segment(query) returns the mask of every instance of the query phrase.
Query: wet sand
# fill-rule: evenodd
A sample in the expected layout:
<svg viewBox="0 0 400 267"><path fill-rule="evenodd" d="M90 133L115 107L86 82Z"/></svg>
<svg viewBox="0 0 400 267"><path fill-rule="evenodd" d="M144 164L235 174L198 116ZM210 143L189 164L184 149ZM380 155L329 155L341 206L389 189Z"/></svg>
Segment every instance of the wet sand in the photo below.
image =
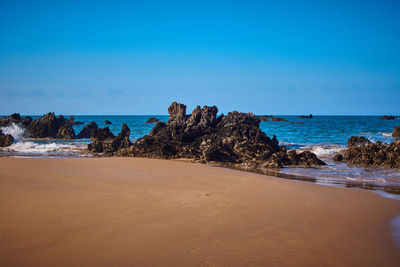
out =
<svg viewBox="0 0 400 267"><path fill-rule="evenodd" d="M382 197L372 192L356 189L346 189L330 187L203 165L176 161L130 158L35 159L0 158L0 266L400 266L400 251L391 235L390 222L400 211L400 204L396 201Z"/></svg>

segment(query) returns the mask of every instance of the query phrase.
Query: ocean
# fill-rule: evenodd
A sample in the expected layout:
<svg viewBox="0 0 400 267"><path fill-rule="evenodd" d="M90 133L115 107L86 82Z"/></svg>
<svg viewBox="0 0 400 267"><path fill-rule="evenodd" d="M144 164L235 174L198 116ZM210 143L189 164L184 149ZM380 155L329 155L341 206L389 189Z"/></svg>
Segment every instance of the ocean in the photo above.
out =
<svg viewBox="0 0 400 267"><path fill-rule="evenodd" d="M302 119L295 116L279 116L288 120L288 122L261 122L260 127L269 137L276 135L281 145L285 145L288 149L307 150L311 151L328 164L319 168L303 168L291 167L279 169L279 173L285 175L316 178L318 183L332 185L347 185L351 182L364 183L370 185L400 187L400 170L371 167L350 166L345 163L337 163L332 160L333 155L346 147L347 140L352 136L366 136L370 141L393 142L391 135L394 126L400 126L400 120L383 120L378 116L316 116L312 119ZM85 149L90 140L86 139L67 141L50 139L38 140L23 138L24 130L15 124L11 126L2 128L3 133L8 133L13 135L16 141L13 145L0 150L0 156L23 157L91 157ZM131 130L131 142L149 133L155 124L145 122L148 118L155 117L164 122L168 121L168 115L125 115L121 116L101 115L92 116L84 115L75 115L75 121L81 121L85 123L81 125L74 125L74 130L78 134L86 123L94 121L102 128L108 126L114 134L118 134L123 123L126 123ZM109 120L113 123L105 126L105 120ZM31 116L35 119L40 116Z"/></svg>

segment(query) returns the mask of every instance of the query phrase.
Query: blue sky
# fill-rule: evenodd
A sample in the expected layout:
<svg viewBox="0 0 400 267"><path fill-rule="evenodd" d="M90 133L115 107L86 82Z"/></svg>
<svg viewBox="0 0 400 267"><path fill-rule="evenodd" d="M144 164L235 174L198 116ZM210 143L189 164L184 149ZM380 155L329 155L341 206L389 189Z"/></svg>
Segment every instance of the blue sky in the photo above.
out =
<svg viewBox="0 0 400 267"><path fill-rule="evenodd" d="M34 1L0 0L0 114L19 112L23 114L40 114L50 111L63 114L166 114L168 105L173 101L187 104L190 111L196 105L217 105L222 113L234 110L259 114L400 114L400 6L398 1L136 1Z"/></svg>

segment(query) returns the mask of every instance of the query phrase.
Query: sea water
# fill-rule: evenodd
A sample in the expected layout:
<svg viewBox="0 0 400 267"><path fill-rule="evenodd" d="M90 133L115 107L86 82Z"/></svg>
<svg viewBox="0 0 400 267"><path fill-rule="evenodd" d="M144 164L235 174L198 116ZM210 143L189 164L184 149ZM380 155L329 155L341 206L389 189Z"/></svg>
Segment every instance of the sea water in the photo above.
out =
<svg viewBox="0 0 400 267"><path fill-rule="evenodd" d="M324 184L349 185L349 183L383 186L394 186L400 188L400 171L396 169L370 167L350 166L345 163L333 162L332 158L334 154L346 148L347 140L352 136L364 136L373 142L380 141L388 143L393 141L391 135L394 126L400 126L400 120L383 120L378 116L316 116L312 119L302 119L295 116L279 116L288 120L288 122L260 122L260 129L272 138L275 134L281 145L291 149L295 149L299 151L310 150L328 164L318 168L300 168L292 167L279 169L281 174L316 178L318 182ZM1 149L0 156L27 157L87 157L91 155L85 150L90 139L71 140L71 141L48 139L37 140L24 137L24 129L15 124L2 128L3 133L12 134L17 141L9 147ZM164 122L168 120L168 115L158 115L90 116L75 115L75 121L81 121L85 123L73 126L77 135L87 123L94 121L102 128L107 126L115 135L120 132L122 124L126 123L131 130L130 140L133 141L149 133L155 124L146 122L148 118L155 117ZM111 121L113 123L106 126L105 120ZM31 116L35 119L40 116Z"/></svg>

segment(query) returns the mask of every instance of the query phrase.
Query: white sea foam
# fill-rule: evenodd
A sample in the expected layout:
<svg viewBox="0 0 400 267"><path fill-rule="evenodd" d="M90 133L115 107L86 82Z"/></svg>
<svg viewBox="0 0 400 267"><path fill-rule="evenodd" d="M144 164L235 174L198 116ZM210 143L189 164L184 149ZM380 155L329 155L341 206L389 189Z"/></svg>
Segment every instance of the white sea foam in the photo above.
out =
<svg viewBox="0 0 400 267"><path fill-rule="evenodd" d="M53 143L48 143L42 144L29 141L21 141L16 143L15 143L8 147L3 148L3 151L13 152L32 153L41 153L62 152L66 152L77 148L77 146L67 144Z"/></svg>
<svg viewBox="0 0 400 267"><path fill-rule="evenodd" d="M15 138L13 139L19 140L23 138L25 131L25 129L21 126L14 123L11 124L11 125L4 127L2 127L0 128L3 134L9 134L13 136Z"/></svg>
<svg viewBox="0 0 400 267"><path fill-rule="evenodd" d="M392 133L382 133L383 136L388 137L392 137Z"/></svg>
<svg viewBox="0 0 400 267"><path fill-rule="evenodd" d="M344 147L343 146L327 145L315 145L317 146L313 146L309 147L310 151L317 155L318 156L325 156L332 155L344 149Z"/></svg>
<svg viewBox="0 0 400 267"><path fill-rule="evenodd" d="M297 143L285 142L279 142L279 145L285 145L283 146L294 145L299 145Z"/></svg>

